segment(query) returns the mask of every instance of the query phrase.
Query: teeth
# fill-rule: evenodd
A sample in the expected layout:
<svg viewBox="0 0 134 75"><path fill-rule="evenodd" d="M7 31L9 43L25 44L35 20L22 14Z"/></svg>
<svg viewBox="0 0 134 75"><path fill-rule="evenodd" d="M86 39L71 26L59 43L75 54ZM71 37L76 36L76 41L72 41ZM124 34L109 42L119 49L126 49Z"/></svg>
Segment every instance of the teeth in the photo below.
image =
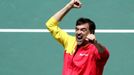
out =
<svg viewBox="0 0 134 75"><path fill-rule="evenodd" d="M77 36L78 39L82 39L82 36Z"/></svg>

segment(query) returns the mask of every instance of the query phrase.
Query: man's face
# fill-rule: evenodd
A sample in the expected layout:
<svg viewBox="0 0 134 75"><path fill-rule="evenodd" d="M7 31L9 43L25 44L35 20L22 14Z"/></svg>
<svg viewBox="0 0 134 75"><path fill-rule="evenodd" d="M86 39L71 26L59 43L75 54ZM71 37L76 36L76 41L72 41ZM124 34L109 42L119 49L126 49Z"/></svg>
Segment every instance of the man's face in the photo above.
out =
<svg viewBox="0 0 134 75"><path fill-rule="evenodd" d="M76 27L75 31L76 35L77 44L80 45L84 42L87 36L90 32L89 30L89 26L88 23L87 23L80 25L76 26Z"/></svg>

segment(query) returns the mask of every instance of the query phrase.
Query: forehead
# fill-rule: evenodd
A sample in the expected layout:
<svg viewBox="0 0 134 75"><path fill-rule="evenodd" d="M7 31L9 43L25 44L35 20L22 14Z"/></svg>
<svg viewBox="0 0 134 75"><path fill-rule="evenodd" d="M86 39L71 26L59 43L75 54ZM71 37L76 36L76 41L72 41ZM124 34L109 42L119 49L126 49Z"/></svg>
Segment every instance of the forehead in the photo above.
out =
<svg viewBox="0 0 134 75"><path fill-rule="evenodd" d="M89 29L89 24L87 23L84 24L78 25L77 24L76 28L81 28L79 29L84 28Z"/></svg>

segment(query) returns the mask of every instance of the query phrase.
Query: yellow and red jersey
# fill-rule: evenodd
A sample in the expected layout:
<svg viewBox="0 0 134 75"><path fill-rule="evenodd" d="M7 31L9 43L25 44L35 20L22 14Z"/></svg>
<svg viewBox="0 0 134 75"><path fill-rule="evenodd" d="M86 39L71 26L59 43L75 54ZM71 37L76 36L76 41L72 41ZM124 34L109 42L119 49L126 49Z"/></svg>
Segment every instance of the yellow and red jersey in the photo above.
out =
<svg viewBox="0 0 134 75"><path fill-rule="evenodd" d="M65 51L64 52L64 60L63 71L62 75L102 75L104 66L109 56L109 53L107 49L104 49L106 50L102 53L99 53L97 47L96 49L95 45L91 44L87 44L86 46L80 47L76 52L77 44L76 39L75 37L70 35L64 31L60 28L59 27L59 22L53 17L52 17L47 21L46 25L48 29L52 35L57 41L63 45Z"/></svg>

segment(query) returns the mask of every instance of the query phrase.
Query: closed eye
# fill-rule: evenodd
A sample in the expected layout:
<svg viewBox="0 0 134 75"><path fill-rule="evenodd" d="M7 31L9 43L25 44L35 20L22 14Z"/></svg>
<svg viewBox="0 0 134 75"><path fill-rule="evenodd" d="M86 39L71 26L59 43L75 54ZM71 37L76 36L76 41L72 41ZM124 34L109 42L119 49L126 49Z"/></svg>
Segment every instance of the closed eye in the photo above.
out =
<svg viewBox="0 0 134 75"><path fill-rule="evenodd" d="M80 30L84 32L88 30L86 28L82 28L82 29Z"/></svg>

